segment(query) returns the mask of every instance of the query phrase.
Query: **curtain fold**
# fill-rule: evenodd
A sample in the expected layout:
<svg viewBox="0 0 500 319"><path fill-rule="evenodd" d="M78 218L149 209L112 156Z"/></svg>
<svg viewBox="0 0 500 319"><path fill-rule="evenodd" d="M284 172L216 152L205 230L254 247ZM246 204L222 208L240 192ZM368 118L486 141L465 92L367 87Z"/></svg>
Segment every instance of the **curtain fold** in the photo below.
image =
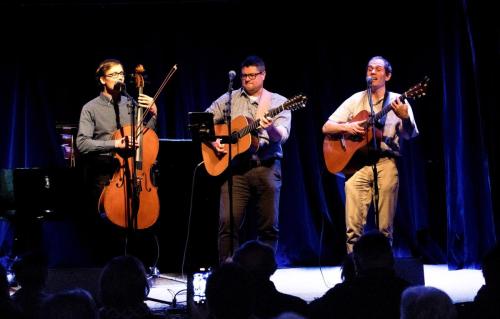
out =
<svg viewBox="0 0 500 319"><path fill-rule="evenodd" d="M448 264L451 269L470 268L478 268L483 254L496 242L493 216L488 157L484 142L484 125L481 116L482 99L478 90L481 84L479 80L475 41L466 0L445 8L441 7L447 23L441 24L441 49L443 96L443 137L447 219L448 223L447 249L448 255Z"/></svg>

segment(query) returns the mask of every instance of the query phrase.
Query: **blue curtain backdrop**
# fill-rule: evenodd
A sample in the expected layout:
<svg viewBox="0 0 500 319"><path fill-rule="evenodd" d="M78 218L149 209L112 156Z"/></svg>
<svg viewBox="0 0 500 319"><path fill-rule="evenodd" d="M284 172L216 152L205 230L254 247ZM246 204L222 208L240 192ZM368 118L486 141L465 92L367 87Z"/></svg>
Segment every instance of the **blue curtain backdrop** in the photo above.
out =
<svg viewBox="0 0 500 319"><path fill-rule="evenodd" d="M489 72L496 65L489 59L496 54L485 52L483 47L478 45L490 42L481 43L480 35L495 34L480 24L476 9L466 1L439 10L450 12L440 30L442 71L441 76L443 88L443 128L444 164L446 195L446 205L448 225L447 252L449 264L456 268L477 266L486 249L495 243L495 235L493 209L490 174L490 161L488 155L493 149L488 150L486 144L487 126L492 124L484 116L489 105L487 101L491 92L485 92L482 87L488 83L482 80L483 72ZM498 42L496 55L498 59Z"/></svg>
<svg viewBox="0 0 500 319"><path fill-rule="evenodd" d="M0 102L0 167L4 169L65 166L57 125L77 125L81 106L98 94L93 80L95 69L101 60L111 57L120 59L130 73L138 62L145 65L147 77L145 92L152 96L172 66L177 63L179 69L158 99L160 138L191 138L187 125L189 112L203 110L226 90L228 70L239 70L239 63L247 54L261 55L267 64L266 88L289 97L301 92L309 97L307 108L293 113L293 129L285 147L280 219L281 234L279 252L280 265L310 265L339 263L345 252L343 180L327 172L323 160L321 126L340 103L353 93L363 89L365 66L370 56L383 55L393 63L394 74L389 86L392 91L403 92L427 75L432 79L427 97L411 102L421 135L403 145L404 158L400 162L400 195L396 219L394 248L398 256L417 256L430 263L448 263L451 268L478 267L482 256L494 243L498 234L498 197L492 196L498 188L497 147L494 139L498 104L497 92L500 50L500 31L494 23L481 23L495 11L467 1L432 1L428 0L409 10L401 4L385 9L383 22L372 25L367 17L353 6L334 13L317 6L303 4L286 8L291 13L269 10L262 16L248 16L242 13L251 2L241 1L139 4L119 1L108 5L88 1L81 5L6 5L6 9L21 23L14 27L2 22L2 38L10 47L3 53ZM302 15L309 15L313 23L305 23ZM136 18L137 11L146 21ZM203 240L194 236L191 241ZM255 1L250 5L263 5Z"/></svg>

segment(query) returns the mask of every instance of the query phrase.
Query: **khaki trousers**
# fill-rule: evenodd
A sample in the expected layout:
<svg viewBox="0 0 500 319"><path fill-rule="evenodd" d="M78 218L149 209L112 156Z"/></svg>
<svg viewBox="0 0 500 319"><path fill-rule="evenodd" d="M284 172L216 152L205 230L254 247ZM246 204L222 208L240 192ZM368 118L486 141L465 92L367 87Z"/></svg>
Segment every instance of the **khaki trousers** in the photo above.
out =
<svg viewBox="0 0 500 319"><path fill-rule="evenodd" d="M353 245L359 238L362 234L366 223L369 208L373 201L373 185L374 177L372 165L362 168L346 180L345 184L346 202L346 219L347 253L352 252ZM378 160L376 165L378 174L379 200L378 211L379 209L378 222L378 227L380 231L392 241L393 223L397 202L399 184L398 171L396 166L395 159L385 157Z"/></svg>

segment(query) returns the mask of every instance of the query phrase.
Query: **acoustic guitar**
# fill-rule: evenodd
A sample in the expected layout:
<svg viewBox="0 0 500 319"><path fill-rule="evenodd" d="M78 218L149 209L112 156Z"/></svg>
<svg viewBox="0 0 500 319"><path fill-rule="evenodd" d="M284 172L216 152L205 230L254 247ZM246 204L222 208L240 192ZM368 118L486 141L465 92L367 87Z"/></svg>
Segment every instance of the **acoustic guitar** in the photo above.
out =
<svg viewBox="0 0 500 319"><path fill-rule="evenodd" d="M368 111L364 110L359 112L350 122L366 120L364 124L366 133L362 136L357 135L335 134L331 134L325 135L323 143L323 151L325 163L327 168L330 173L336 174L341 172L345 174L349 174L354 172L367 161L365 158L368 153L368 149L367 145L372 141L373 134L370 123L376 123L392 109L389 102L382 110L375 114L373 121ZM429 80L426 76L422 81L408 90L398 97L402 103L407 98L415 99L420 97L425 96ZM382 130L376 127L376 138L379 139L382 137Z"/></svg>
<svg viewBox="0 0 500 319"><path fill-rule="evenodd" d="M231 145L231 155L232 159L241 154L247 152L255 152L258 150L259 142L257 134L257 129L260 125L260 119L253 120L244 116L237 116L231 122L231 135L228 134L228 128L226 124L215 124L215 136L229 136L229 140L233 143L224 143L224 150L228 152ZM228 153L223 154L218 154L209 141L201 143L202 156L206 170L211 176L217 176L224 172L229 167L229 158ZM287 110L294 111L305 107L307 99L307 97L302 95L297 95L285 102L281 105L268 111L264 116L273 118L283 111Z"/></svg>

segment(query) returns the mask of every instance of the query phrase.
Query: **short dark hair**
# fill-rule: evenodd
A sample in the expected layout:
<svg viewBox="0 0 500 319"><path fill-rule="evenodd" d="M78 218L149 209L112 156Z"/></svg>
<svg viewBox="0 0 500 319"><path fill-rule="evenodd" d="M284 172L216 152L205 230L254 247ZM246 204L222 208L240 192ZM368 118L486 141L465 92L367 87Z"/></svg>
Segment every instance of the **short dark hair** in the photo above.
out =
<svg viewBox="0 0 500 319"><path fill-rule="evenodd" d="M386 73L388 74L392 74L392 66L390 62L385 58L381 56L375 56L371 58L370 58L368 62L368 63L373 60L375 59L379 59L384 61L384 68Z"/></svg>
<svg viewBox="0 0 500 319"><path fill-rule="evenodd" d="M401 307L400 305L401 318L409 319L418 318L456 318L457 314L456 309L451 299L446 292L434 287L424 286L411 286L404 290L401 295Z"/></svg>
<svg viewBox="0 0 500 319"><path fill-rule="evenodd" d="M252 240L246 242L234 252L233 261L234 262L240 265L250 273L260 278L268 278L276 271L277 267L274 250L271 246L256 240Z"/></svg>
<svg viewBox="0 0 500 319"><path fill-rule="evenodd" d="M499 271L500 267L500 246L498 242L495 246L489 250L483 258L482 263L482 270L483 276L485 280L486 285L496 285L500 284L500 275Z"/></svg>
<svg viewBox="0 0 500 319"><path fill-rule="evenodd" d="M266 69L264 61L260 57L253 55L246 57L244 61L241 64L241 68L246 67L252 66L256 66L261 72L266 70L264 69Z"/></svg>
<svg viewBox="0 0 500 319"><path fill-rule="evenodd" d="M87 290L79 288L62 291L51 295L42 302L41 309L41 319L55 319L72 318L77 319L81 318L83 319L98 318L98 311L97 306L92 296Z"/></svg>
<svg viewBox="0 0 500 319"><path fill-rule="evenodd" d="M208 307L211 314L216 318L221 319L246 318L253 313L255 305L255 287L249 273L243 267L233 262L228 263L223 263L210 274L207 280L206 289L206 295Z"/></svg>
<svg viewBox="0 0 500 319"><path fill-rule="evenodd" d="M368 269L378 268L393 269L394 265L394 258L389 239L379 231L375 230L364 233L354 245L353 250L353 255L357 273L362 272Z"/></svg>
<svg viewBox="0 0 500 319"><path fill-rule="evenodd" d="M149 293L150 288L145 269L143 263L136 257L129 255L122 255L114 258L106 264L101 273L99 281L100 295L101 301L104 306L119 307L127 305L135 305L144 301Z"/></svg>
<svg viewBox="0 0 500 319"><path fill-rule="evenodd" d="M17 282L23 287L38 288L36 289L42 288L46 285L46 281L48 276L48 267L46 258L40 253L36 252L27 252L14 262L12 269L15 275Z"/></svg>
<svg viewBox="0 0 500 319"><path fill-rule="evenodd" d="M95 77L95 79L99 88L100 88L104 87L100 81L100 77L105 75L105 72L115 65L122 65L122 63L117 59L106 59L101 62L96 70Z"/></svg>

